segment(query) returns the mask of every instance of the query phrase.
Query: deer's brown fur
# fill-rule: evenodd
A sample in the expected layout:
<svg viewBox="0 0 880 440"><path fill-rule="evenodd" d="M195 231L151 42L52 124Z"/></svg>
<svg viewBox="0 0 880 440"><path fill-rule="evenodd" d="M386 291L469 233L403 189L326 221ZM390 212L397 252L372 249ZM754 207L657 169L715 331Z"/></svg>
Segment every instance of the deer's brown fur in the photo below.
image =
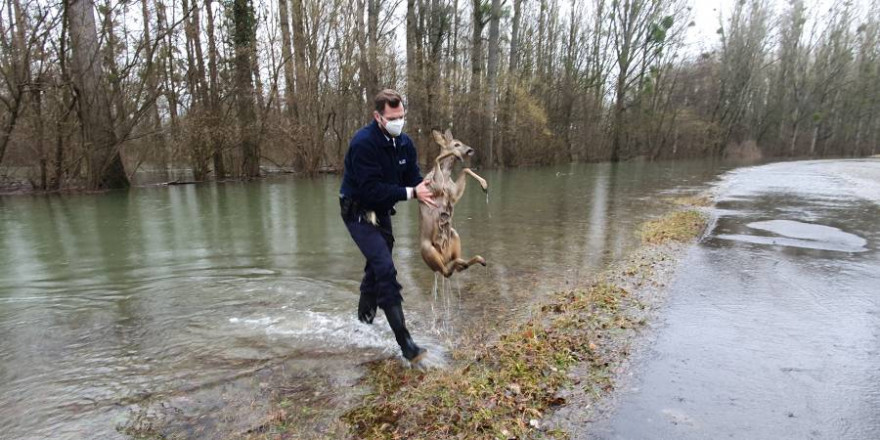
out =
<svg viewBox="0 0 880 440"><path fill-rule="evenodd" d="M452 179L453 167L456 161L464 162L465 157L473 155L474 150L452 136L451 131L447 129L443 135L433 129L433 138L442 149L435 161L434 167L424 178L429 182L428 186L432 191L436 207L425 203L420 203L420 248L423 259L431 269L448 277L455 272L461 271L476 263L486 265L485 259L478 255L468 260L462 259L460 237L452 226L454 206L463 194L466 186L466 177L469 175L478 181L484 191L488 188L486 180L475 173L469 168L463 168L456 180Z"/></svg>

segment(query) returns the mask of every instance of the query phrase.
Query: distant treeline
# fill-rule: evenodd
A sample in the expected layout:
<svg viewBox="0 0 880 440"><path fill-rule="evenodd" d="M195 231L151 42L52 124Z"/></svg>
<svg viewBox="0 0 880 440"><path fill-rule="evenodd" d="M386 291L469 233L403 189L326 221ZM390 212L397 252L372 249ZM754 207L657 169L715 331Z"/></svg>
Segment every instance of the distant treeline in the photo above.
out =
<svg viewBox="0 0 880 440"><path fill-rule="evenodd" d="M880 8L840 1L819 10L793 0L779 7L766 0L739 0L717 20L717 42L702 54L684 45L686 34L696 27L686 2L679 0L398 0L129 0L0 0L0 179L23 179L36 189L127 187L134 172L149 169L169 173L169 181L182 168L196 180L257 176L270 167L309 174L339 169L351 134L370 119L371 98L381 87L397 88L407 96L407 131L415 138L423 162L438 153L428 135L431 128L451 127L456 137L477 149L476 166L489 167L585 161L725 156L858 156L878 153L880 141Z"/></svg>

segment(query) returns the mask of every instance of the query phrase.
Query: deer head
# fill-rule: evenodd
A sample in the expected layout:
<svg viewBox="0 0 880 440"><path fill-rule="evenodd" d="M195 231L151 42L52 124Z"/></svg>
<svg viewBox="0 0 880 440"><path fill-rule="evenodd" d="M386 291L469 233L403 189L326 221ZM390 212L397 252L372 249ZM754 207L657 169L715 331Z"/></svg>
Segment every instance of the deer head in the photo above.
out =
<svg viewBox="0 0 880 440"><path fill-rule="evenodd" d="M446 155L453 155L461 161L464 161L465 156L471 156L475 153L474 149L458 140L453 138L451 131L448 128L442 136L437 130L432 130L432 134L435 141L441 148L441 156Z"/></svg>

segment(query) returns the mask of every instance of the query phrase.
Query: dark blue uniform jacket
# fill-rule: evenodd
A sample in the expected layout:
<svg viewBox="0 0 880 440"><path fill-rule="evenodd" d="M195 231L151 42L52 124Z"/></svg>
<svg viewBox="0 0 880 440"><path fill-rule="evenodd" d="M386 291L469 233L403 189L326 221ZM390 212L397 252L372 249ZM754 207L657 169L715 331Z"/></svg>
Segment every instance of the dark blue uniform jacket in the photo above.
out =
<svg viewBox="0 0 880 440"><path fill-rule="evenodd" d="M352 138L344 162L344 172L340 195L354 200L365 210L372 210L380 214L387 213L396 203L407 199L406 187L416 187L422 180L413 141L404 133L396 138L387 138L377 122L372 123L358 130Z"/></svg>

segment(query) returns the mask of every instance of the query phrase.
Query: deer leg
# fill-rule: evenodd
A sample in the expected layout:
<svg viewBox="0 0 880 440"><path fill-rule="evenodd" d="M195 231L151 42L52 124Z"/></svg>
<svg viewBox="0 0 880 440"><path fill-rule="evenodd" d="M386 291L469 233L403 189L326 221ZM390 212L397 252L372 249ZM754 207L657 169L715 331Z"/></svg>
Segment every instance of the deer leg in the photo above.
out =
<svg viewBox="0 0 880 440"><path fill-rule="evenodd" d="M466 178L469 174L471 176L479 182L484 192L487 191L488 185L485 179L484 179L475 173L469 168L464 168L459 176L456 181L456 192L452 196L452 200L453 204L457 203L463 194L465 190L466 184Z"/></svg>
<svg viewBox="0 0 880 440"><path fill-rule="evenodd" d="M480 256L476 256L467 261L461 258L461 244L460 237L454 229L451 231L450 244L449 242L451 260L446 264L446 268L449 272L449 275L443 275L449 277L454 272L459 272L468 269L471 265L479 263L484 266L486 265L485 259Z"/></svg>
<svg viewBox="0 0 880 440"><path fill-rule="evenodd" d="M454 156L454 152L448 151L446 152L441 154L435 159L435 163L437 168L440 168L440 161L450 156Z"/></svg>
<svg viewBox="0 0 880 440"><path fill-rule="evenodd" d="M472 171L470 168L465 168L461 171L468 174L479 182L484 192L488 190L488 185L486 180Z"/></svg>
<svg viewBox="0 0 880 440"><path fill-rule="evenodd" d="M452 273L462 270L460 266L466 262L460 258L461 249L460 237L455 229L450 228L450 235L448 244L449 254L449 260L446 264L445 268L448 275L444 274L447 278L452 275Z"/></svg>
<svg viewBox="0 0 880 440"><path fill-rule="evenodd" d="M449 178L449 176L443 173L440 161L455 154L451 152L447 152L440 155L435 159L434 174L435 180L439 176L444 182L443 184L445 185L445 180Z"/></svg>
<svg viewBox="0 0 880 440"><path fill-rule="evenodd" d="M438 156L435 160L435 164L432 168L431 172L424 176L424 180L431 181L430 188L433 194L437 195L439 190L442 188L443 183L442 181L445 181L446 177L443 172L440 162L439 161L452 154L450 153L445 153ZM441 180L441 182L438 182L438 179Z"/></svg>
<svg viewBox="0 0 880 440"><path fill-rule="evenodd" d="M443 275L447 278L451 276L453 272L459 272L463 271L467 269L471 266L478 263L486 267L486 262L484 258L478 255L467 261L463 259L459 258L451 261L446 265L446 269L449 273L449 275Z"/></svg>
<svg viewBox="0 0 880 440"><path fill-rule="evenodd" d="M452 269L447 267L448 265L444 263L443 257L430 241L424 239L421 243L421 255L428 266L435 272L440 272L445 277L449 277L452 273Z"/></svg>
<svg viewBox="0 0 880 440"><path fill-rule="evenodd" d="M451 201L454 206L464 193L466 186L466 175L463 171L456 180L455 185L455 193L451 194Z"/></svg>

